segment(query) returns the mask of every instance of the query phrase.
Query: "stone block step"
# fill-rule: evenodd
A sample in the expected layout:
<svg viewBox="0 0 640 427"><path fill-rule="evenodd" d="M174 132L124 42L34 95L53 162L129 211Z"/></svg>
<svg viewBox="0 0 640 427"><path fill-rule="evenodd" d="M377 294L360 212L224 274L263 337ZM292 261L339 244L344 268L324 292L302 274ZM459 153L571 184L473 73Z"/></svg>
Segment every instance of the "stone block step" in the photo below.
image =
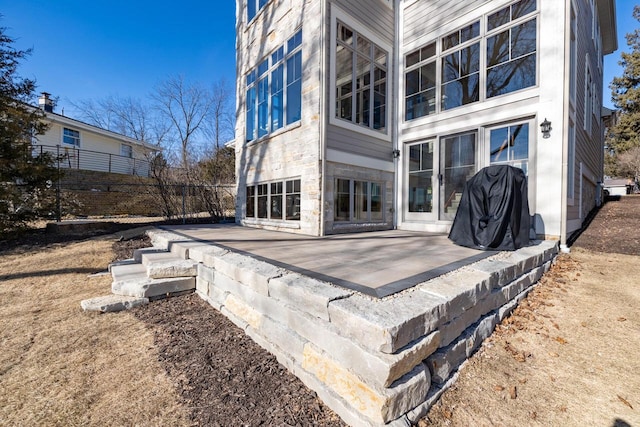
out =
<svg viewBox="0 0 640 427"><path fill-rule="evenodd" d="M195 277L187 277L171 278L155 279L147 277L145 272L145 274L136 278L131 277L130 279L117 281L112 281L112 292L117 295L129 296L143 298L149 298L186 291L190 291L195 290Z"/></svg>
<svg viewBox="0 0 640 427"><path fill-rule="evenodd" d="M147 278L147 273L146 266L139 263L128 263L124 264L120 264L111 266L110 271L114 282L133 280Z"/></svg>
<svg viewBox="0 0 640 427"><path fill-rule="evenodd" d="M157 251L155 252L149 251L141 253L141 265L147 266L153 263L162 263L178 261L183 260L171 252L165 251Z"/></svg>
<svg viewBox="0 0 640 427"><path fill-rule="evenodd" d="M131 259L127 259L113 262L108 265L108 272L111 273L113 267L124 265L130 265L140 263L133 258L129 258Z"/></svg>
<svg viewBox="0 0 640 427"><path fill-rule="evenodd" d="M141 298L128 296L116 295L110 295L92 298L81 301L81 306L84 311L105 313L110 312L116 312L133 308L134 307L150 303L148 298Z"/></svg>
<svg viewBox="0 0 640 427"><path fill-rule="evenodd" d="M196 277L198 261L179 259L174 259L172 260L154 262L149 262L146 266L147 276L154 279L188 277Z"/></svg>
<svg viewBox="0 0 640 427"><path fill-rule="evenodd" d="M133 253L133 260L138 263L142 263L142 255L148 253L160 253L164 252L164 253L168 252L166 250L154 247L147 247L149 248L145 248L135 249Z"/></svg>

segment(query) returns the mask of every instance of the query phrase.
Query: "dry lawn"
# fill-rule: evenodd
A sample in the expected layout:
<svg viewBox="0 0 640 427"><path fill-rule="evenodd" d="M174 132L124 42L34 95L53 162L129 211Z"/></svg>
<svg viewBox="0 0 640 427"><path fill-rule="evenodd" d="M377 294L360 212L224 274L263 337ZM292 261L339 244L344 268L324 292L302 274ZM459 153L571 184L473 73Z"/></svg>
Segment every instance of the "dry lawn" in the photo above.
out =
<svg viewBox="0 0 640 427"><path fill-rule="evenodd" d="M638 256L592 252L582 249L574 249L570 255L563 255L531 294L483 345L479 351L462 367L458 380L421 422L419 426L640 426L640 323L640 281L638 277Z"/></svg>
<svg viewBox="0 0 640 427"><path fill-rule="evenodd" d="M88 277L93 273L103 270L111 260L113 239L101 238L70 244L52 246L23 253L0 255L0 406L0 426L66 425L188 425L188 413L179 403L179 398L160 363L153 341L153 335L144 324L129 313L110 315L89 315L81 312L79 300L110 293L110 276Z"/></svg>

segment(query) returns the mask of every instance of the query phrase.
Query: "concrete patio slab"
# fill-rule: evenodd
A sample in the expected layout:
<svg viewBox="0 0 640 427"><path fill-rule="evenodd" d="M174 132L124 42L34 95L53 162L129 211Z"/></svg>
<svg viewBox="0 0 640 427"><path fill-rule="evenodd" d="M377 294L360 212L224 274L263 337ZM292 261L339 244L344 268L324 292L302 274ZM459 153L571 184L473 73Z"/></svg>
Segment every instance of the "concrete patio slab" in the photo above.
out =
<svg viewBox="0 0 640 427"><path fill-rule="evenodd" d="M162 229L184 237L186 241L196 241L212 244L304 275L363 293L375 297L386 297L495 254L496 252L475 250L454 245L444 234L404 231L386 231L315 237L256 229L229 224L187 225L163 226Z"/></svg>

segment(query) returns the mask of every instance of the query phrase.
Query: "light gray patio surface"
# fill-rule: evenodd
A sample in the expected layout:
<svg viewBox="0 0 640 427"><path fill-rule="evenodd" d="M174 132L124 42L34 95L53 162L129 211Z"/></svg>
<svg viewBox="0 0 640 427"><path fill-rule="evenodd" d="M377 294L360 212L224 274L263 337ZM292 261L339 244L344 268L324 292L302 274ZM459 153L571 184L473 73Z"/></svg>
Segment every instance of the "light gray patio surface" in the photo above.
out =
<svg viewBox="0 0 640 427"><path fill-rule="evenodd" d="M163 226L159 228L184 236L186 240L194 240L213 244L272 264L301 274L377 297L384 297L411 287L435 277L457 269L495 254L496 252L476 250L455 245L443 234L397 230L336 235L324 237L316 237L244 227L233 224L221 224L203 225L189 225Z"/></svg>

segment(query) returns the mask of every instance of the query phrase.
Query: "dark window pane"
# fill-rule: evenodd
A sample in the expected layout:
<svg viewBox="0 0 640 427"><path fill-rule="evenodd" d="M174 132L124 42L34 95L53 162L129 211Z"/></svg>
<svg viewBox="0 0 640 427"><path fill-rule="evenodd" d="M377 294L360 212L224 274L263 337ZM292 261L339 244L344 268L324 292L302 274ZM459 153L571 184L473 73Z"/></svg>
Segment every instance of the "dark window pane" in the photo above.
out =
<svg viewBox="0 0 640 427"><path fill-rule="evenodd" d="M444 83L458 79L460 77L459 70L459 52L455 52L445 56L442 60L442 79Z"/></svg>
<svg viewBox="0 0 640 427"><path fill-rule="evenodd" d="M487 97L492 97L508 93L536 85L536 54L531 54L521 58L507 63L496 66L487 70Z"/></svg>
<svg viewBox="0 0 640 427"><path fill-rule="evenodd" d="M488 16L487 21L487 30L489 31L507 23L510 21L510 7L506 7L493 14Z"/></svg>
<svg viewBox="0 0 640 427"><path fill-rule="evenodd" d="M479 42L465 48L461 49L460 54L460 75L465 76L479 71L479 57L480 51Z"/></svg>
<svg viewBox="0 0 640 427"><path fill-rule="evenodd" d="M420 86L421 90L435 88L436 84L436 65L434 61L421 67L420 70Z"/></svg>
<svg viewBox="0 0 640 427"><path fill-rule="evenodd" d="M511 57L514 59L536 51L536 18L525 23L516 26L511 29L511 50L512 48Z"/></svg>
<svg viewBox="0 0 640 427"><path fill-rule="evenodd" d="M463 43L472 39L479 36L479 21L476 22L460 30L460 43Z"/></svg>
<svg viewBox="0 0 640 427"><path fill-rule="evenodd" d="M405 84L405 96L409 96L419 92L420 88L420 69L416 69L406 73Z"/></svg>
<svg viewBox="0 0 640 427"><path fill-rule="evenodd" d="M302 54L299 50L295 55L287 60L287 106L286 110L287 118L287 124L293 123L301 119L301 100L302 96L301 92L302 76Z"/></svg>
<svg viewBox="0 0 640 427"><path fill-rule="evenodd" d="M487 66L490 67L505 62L509 60L509 29L488 38L487 39Z"/></svg>
<svg viewBox="0 0 640 427"><path fill-rule="evenodd" d="M445 36L442 40L442 49L443 51L459 44L460 43L459 38L459 31L457 31Z"/></svg>
<svg viewBox="0 0 640 427"><path fill-rule="evenodd" d="M435 42L434 42L430 44L421 49L420 53L421 57L421 61L423 61L432 57L435 56L436 52L436 46Z"/></svg>
<svg viewBox="0 0 640 427"><path fill-rule="evenodd" d="M258 210L257 215L258 218L267 218L268 195L267 191L268 187L267 184L261 184L257 186L257 190L258 194L257 199Z"/></svg>
<svg viewBox="0 0 640 427"><path fill-rule="evenodd" d="M522 0L512 6L512 20L517 19L536 10L536 0Z"/></svg>

